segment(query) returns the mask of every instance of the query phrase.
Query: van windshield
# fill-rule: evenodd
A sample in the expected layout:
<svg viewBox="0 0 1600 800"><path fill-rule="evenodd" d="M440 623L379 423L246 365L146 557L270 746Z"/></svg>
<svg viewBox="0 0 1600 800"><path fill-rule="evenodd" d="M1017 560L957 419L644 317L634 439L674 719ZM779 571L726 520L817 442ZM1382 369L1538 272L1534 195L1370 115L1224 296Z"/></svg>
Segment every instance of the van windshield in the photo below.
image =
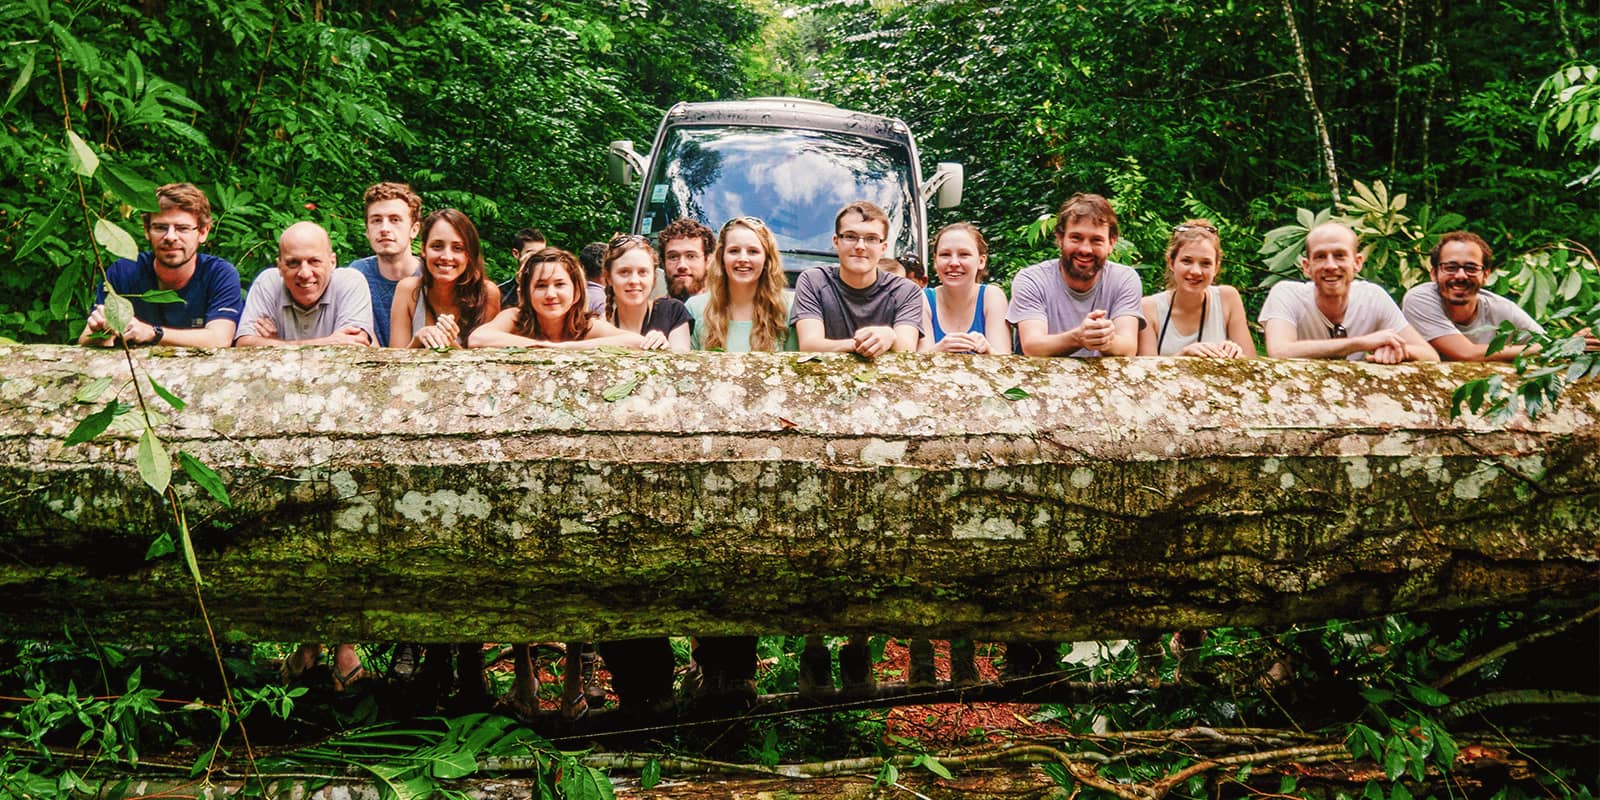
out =
<svg viewBox="0 0 1600 800"><path fill-rule="evenodd" d="M652 168L648 189L648 202L638 232L650 235L680 217L694 218L716 230L729 219L740 216L758 216L774 234L782 250L833 253L833 221L839 209L851 201L866 199L883 207L890 218L888 255L915 254L911 168L907 148L850 134L805 130L732 126L675 127L669 131Z"/></svg>

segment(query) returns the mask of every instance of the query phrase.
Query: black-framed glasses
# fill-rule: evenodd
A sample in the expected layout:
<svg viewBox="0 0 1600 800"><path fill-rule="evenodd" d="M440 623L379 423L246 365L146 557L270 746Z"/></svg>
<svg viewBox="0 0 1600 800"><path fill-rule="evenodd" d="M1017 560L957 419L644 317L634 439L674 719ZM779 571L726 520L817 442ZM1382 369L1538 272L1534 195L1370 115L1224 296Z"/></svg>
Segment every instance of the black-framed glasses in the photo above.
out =
<svg viewBox="0 0 1600 800"><path fill-rule="evenodd" d="M630 244L636 243L641 244L647 247L651 245L648 237L640 234L617 233L609 240L608 247L614 249L628 246Z"/></svg>
<svg viewBox="0 0 1600 800"><path fill-rule="evenodd" d="M1483 265L1471 262L1445 262L1438 265L1439 272L1446 274L1459 273L1466 276L1477 276L1483 273L1484 270Z"/></svg>
<svg viewBox="0 0 1600 800"><path fill-rule="evenodd" d="M838 235L839 240L843 243L852 247L858 244L865 244L868 246L876 246L884 243L886 239L875 234L860 235L853 232L847 232Z"/></svg>
<svg viewBox="0 0 1600 800"><path fill-rule="evenodd" d="M1338 339L1347 338L1348 334L1347 329L1341 324L1332 324L1329 329L1330 338Z"/></svg>

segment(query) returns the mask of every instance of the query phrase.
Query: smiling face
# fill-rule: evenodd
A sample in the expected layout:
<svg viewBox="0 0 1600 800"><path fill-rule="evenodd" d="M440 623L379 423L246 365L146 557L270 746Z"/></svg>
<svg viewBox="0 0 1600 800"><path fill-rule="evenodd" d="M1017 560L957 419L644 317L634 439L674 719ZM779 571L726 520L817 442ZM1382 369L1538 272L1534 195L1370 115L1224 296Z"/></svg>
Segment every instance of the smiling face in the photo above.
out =
<svg viewBox="0 0 1600 800"><path fill-rule="evenodd" d="M207 240L209 230L202 227L195 214L177 207L164 207L157 213L151 216L146 225L147 236L152 246L155 265L159 268L182 269L192 265L197 257L199 245Z"/></svg>
<svg viewBox="0 0 1600 800"><path fill-rule="evenodd" d="M1301 262L1302 271L1315 287L1318 295L1326 299L1345 298L1364 261L1356 235L1349 228L1337 223L1327 223L1312 229L1305 238L1306 255Z"/></svg>
<svg viewBox="0 0 1600 800"><path fill-rule="evenodd" d="M1071 219L1056 236L1067 285L1074 291L1085 292L1093 288L1105 266L1110 252L1117 240L1111 235L1109 224L1095 222L1092 217L1083 216Z"/></svg>
<svg viewBox="0 0 1600 800"><path fill-rule="evenodd" d="M767 253L760 239L754 231L743 225L736 224L727 228L722 237L721 263L730 286L737 285L753 286L759 282L766 265Z"/></svg>
<svg viewBox="0 0 1600 800"><path fill-rule="evenodd" d="M858 276L858 285L867 285L876 279L878 261L887 249L888 222L881 220L870 220L858 213L848 213L838 220L837 231L833 241L844 273Z"/></svg>
<svg viewBox="0 0 1600 800"><path fill-rule="evenodd" d="M645 247L633 247L612 260L605 274L606 283L611 287L614 300L618 307L631 308L642 307L648 303L653 286L655 269L651 251Z"/></svg>
<svg viewBox="0 0 1600 800"><path fill-rule="evenodd" d="M471 258L467 241L454 227L441 218L424 233L424 260L427 268L434 281L440 283L453 283L467 271Z"/></svg>
<svg viewBox="0 0 1600 800"><path fill-rule="evenodd" d="M1204 293L1214 282L1218 269L1218 261L1216 248L1210 241L1189 241L1181 245L1168 264L1170 282L1175 291L1194 293Z"/></svg>
<svg viewBox="0 0 1600 800"><path fill-rule="evenodd" d="M1432 268L1433 277L1442 300L1446 305L1464 308L1474 308L1479 293L1489 276L1488 260L1479 246L1470 241L1458 240L1447 242L1440 247L1437 265Z"/></svg>
<svg viewBox="0 0 1600 800"><path fill-rule="evenodd" d="M402 199L389 199L371 203L366 210L365 233L373 253L381 257L392 257L409 254L412 242L418 234L420 221L412 218L410 206Z"/></svg>
<svg viewBox="0 0 1600 800"><path fill-rule="evenodd" d="M974 283L987 262L986 256L982 254L976 238L967 230L953 229L942 234L935 243L934 268L942 285L957 286Z"/></svg>
<svg viewBox="0 0 1600 800"><path fill-rule="evenodd" d="M677 238L666 241L663 246L665 272L669 281L668 291L671 296L683 300L703 291L707 266L707 255L703 239L698 236Z"/></svg>
<svg viewBox="0 0 1600 800"><path fill-rule="evenodd" d="M295 304L302 308L310 308L318 302L327 290L336 263L328 235L321 227L309 222L301 222L290 226L280 238L277 266L285 287Z"/></svg>

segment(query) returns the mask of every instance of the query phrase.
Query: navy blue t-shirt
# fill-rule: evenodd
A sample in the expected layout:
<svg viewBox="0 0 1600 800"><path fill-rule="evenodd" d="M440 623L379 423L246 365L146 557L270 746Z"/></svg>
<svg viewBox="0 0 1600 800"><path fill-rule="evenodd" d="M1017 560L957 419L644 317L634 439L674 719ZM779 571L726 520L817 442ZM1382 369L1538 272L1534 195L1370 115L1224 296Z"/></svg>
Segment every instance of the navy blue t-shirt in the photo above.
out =
<svg viewBox="0 0 1600 800"><path fill-rule="evenodd" d="M169 328L201 329L211 320L224 319L237 324L244 308L239 274L232 264L220 258L204 253L198 255L194 274L186 285L177 292L184 300L184 304L170 303L150 303L140 299L131 299L135 315L139 320ZM124 295L139 294L161 288L154 270L152 252L142 252L137 260L119 259L107 269L108 280L118 293ZM106 296L104 284L96 287L95 305L103 304Z"/></svg>

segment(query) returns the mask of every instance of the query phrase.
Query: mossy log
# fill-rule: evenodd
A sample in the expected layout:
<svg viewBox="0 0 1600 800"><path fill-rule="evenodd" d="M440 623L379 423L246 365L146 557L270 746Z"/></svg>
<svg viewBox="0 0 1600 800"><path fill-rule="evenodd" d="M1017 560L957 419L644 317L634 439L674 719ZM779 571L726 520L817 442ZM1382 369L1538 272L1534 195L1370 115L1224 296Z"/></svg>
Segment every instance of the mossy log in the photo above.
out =
<svg viewBox="0 0 1600 800"><path fill-rule="evenodd" d="M849 355L577 354L511 350L434 352L319 348L190 352L158 347L133 354L165 445L216 468L232 496L227 508L179 474L212 622L225 637L289 640L530 641L694 633L879 632L936 637L1107 639L1181 628L1274 624L1398 611L1591 603L1600 587L1600 386L1571 387L1558 412L1500 427L1473 416L1451 421L1447 403L1454 387L1494 367L1145 358L1091 360L893 355L869 363ZM181 557L144 558L152 539L174 531L171 509L138 477L135 413L87 444L63 446L76 423L112 399L135 400L121 352L41 346L1 348L0 411L0 625L12 636L50 637L85 630L123 640L189 638L200 626ZM188 402L176 411L155 398L148 377Z"/></svg>

